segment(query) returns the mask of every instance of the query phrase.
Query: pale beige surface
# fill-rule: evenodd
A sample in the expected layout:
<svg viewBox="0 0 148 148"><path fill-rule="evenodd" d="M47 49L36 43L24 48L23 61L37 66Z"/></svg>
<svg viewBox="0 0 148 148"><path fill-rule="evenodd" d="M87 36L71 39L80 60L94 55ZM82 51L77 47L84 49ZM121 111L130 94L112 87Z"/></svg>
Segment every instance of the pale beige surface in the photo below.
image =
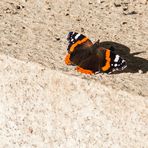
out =
<svg viewBox="0 0 148 148"><path fill-rule="evenodd" d="M74 76L70 77L57 71L51 70L33 63L21 62L1 54L0 59L0 68L1 66L0 75L1 82L0 89L1 90L0 97L0 133L1 147L37 147L41 148L52 147L72 148L79 147L110 147L114 148L119 147L138 147L147 147L148 145L147 141L148 135L147 101L145 97L130 94L121 90L117 91L109 87L104 86L98 82L91 80L84 80Z"/></svg>
<svg viewBox="0 0 148 148"><path fill-rule="evenodd" d="M1 0L0 3L0 95L0 147L56 147L75 147L104 147L102 148L111 147L130 147L137 148L148 147L148 112L147 108L148 86L148 14L148 4L147 0L119 1L110 0L106 1L100 0L93 1L85 0L76 1L72 0L12 0ZM93 42L99 38L101 42L106 41L116 42L116 46L124 51L123 55L127 59L128 67L124 73L108 75L104 74L99 74L95 76L88 76L80 74L74 71L74 67L68 67L64 64L63 60L66 53L66 35L68 31L75 31L86 34ZM134 11L138 14L125 15ZM141 52L134 56L135 52Z"/></svg>

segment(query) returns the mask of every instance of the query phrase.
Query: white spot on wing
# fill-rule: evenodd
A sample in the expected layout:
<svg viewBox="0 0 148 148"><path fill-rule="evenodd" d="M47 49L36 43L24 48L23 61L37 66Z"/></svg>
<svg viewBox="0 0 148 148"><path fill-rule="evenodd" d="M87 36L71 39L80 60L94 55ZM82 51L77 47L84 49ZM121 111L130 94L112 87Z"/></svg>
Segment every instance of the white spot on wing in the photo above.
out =
<svg viewBox="0 0 148 148"><path fill-rule="evenodd" d="M117 56L115 57L114 62L118 62L120 56L119 55L115 55Z"/></svg>
<svg viewBox="0 0 148 148"><path fill-rule="evenodd" d="M117 67L117 64L114 64L115 67Z"/></svg>
<svg viewBox="0 0 148 148"><path fill-rule="evenodd" d="M81 35L79 34L78 33L75 37L75 39L79 39L77 38Z"/></svg>
<svg viewBox="0 0 148 148"><path fill-rule="evenodd" d="M126 62L124 61L126 60L122 60L122 63Z"/></svg>

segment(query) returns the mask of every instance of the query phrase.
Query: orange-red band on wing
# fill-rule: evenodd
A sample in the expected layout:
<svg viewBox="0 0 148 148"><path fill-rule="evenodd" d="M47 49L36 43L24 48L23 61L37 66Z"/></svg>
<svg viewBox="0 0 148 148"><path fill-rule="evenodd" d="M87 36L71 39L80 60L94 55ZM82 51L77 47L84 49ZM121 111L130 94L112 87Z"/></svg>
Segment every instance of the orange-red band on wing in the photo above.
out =
<svg viewBox="0 0 148 148"><path fill-rule="evenodd" d="M70 47L70 52L73 52L76 46L83 43L87 41L89 39L86 37L81 40L79 40Z"/></svg>
<svg viewBox="0 0 148 148"><path fill-rule="evenodd" d="M106 62L105 66L102 67L103 72L104 71L107 71L110 67L111 58L110 57L110 50L107 49L106 52L105 58L106 56L105 60L106 58Z"/></svg>
<svg viewBox="0 0 148 148"><path fill-rule="evenodd" d="M71 63L70 58L70 54L68 53L65 58L65 63L68 65L72 64Z"/></svg>
<svg viewBox="0 0 148 148"><path fill-rule="evenodd" d="M93 71L84 69L78 66L77 68L76 66L76 70L79 72L87 74L94 74L94 72Z"/></svg>

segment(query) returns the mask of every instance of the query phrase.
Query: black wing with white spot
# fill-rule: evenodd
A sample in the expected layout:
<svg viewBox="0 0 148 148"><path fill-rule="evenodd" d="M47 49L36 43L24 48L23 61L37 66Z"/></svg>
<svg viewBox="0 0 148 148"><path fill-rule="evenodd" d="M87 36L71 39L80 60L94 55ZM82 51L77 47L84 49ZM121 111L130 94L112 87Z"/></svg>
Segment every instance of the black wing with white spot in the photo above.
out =
<svg viewBox="0 0 148 148"><path fill-rule="evenodd" d="M74 32L69 32L67 38L68 42L68 46L67 50L71 52L73 52L75 48L79 48L83 46L83 48L86 47L86 48L92 46L93 45L91 41L85 36L82 34L81 34Z"/></svg>
<svg viewBox="0 0 148 148"><path fill-rule="evenodd" d="M124 70L127 66L127 64L125 60L118 55L113 52L112 51L110 56L111 58L111 64L110 62L111 66L111 70L110 68L111 71L109 72L119 71Z"/></svg>

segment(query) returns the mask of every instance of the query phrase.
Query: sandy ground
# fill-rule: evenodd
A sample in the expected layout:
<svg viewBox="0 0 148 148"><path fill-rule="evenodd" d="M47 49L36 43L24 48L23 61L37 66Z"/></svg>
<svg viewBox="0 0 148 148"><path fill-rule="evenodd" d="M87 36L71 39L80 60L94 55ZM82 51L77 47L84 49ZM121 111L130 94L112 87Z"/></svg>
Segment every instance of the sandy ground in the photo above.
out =
<svg viewBox="0 0 148 148"><path fill-rule="evenodd" d="M107 0L91 0L79 1L67 0L2 0L0 2L0 99L0 147L35 147L44 148L48 147L55 148L60 147L65 148L86 147L91 148L96 147L111 148L125 147L136 148L148 148L148 141L148 82L148 0ZM100 38L102 46L107 47L114 44L118 51L128 61L128 67L124 72L110 75L102 74L91 76L80 74L74 71L74 67L64 65L64 59L67 47L66 34L70 31L75 31L87 35L93 42Z"/></svg>

